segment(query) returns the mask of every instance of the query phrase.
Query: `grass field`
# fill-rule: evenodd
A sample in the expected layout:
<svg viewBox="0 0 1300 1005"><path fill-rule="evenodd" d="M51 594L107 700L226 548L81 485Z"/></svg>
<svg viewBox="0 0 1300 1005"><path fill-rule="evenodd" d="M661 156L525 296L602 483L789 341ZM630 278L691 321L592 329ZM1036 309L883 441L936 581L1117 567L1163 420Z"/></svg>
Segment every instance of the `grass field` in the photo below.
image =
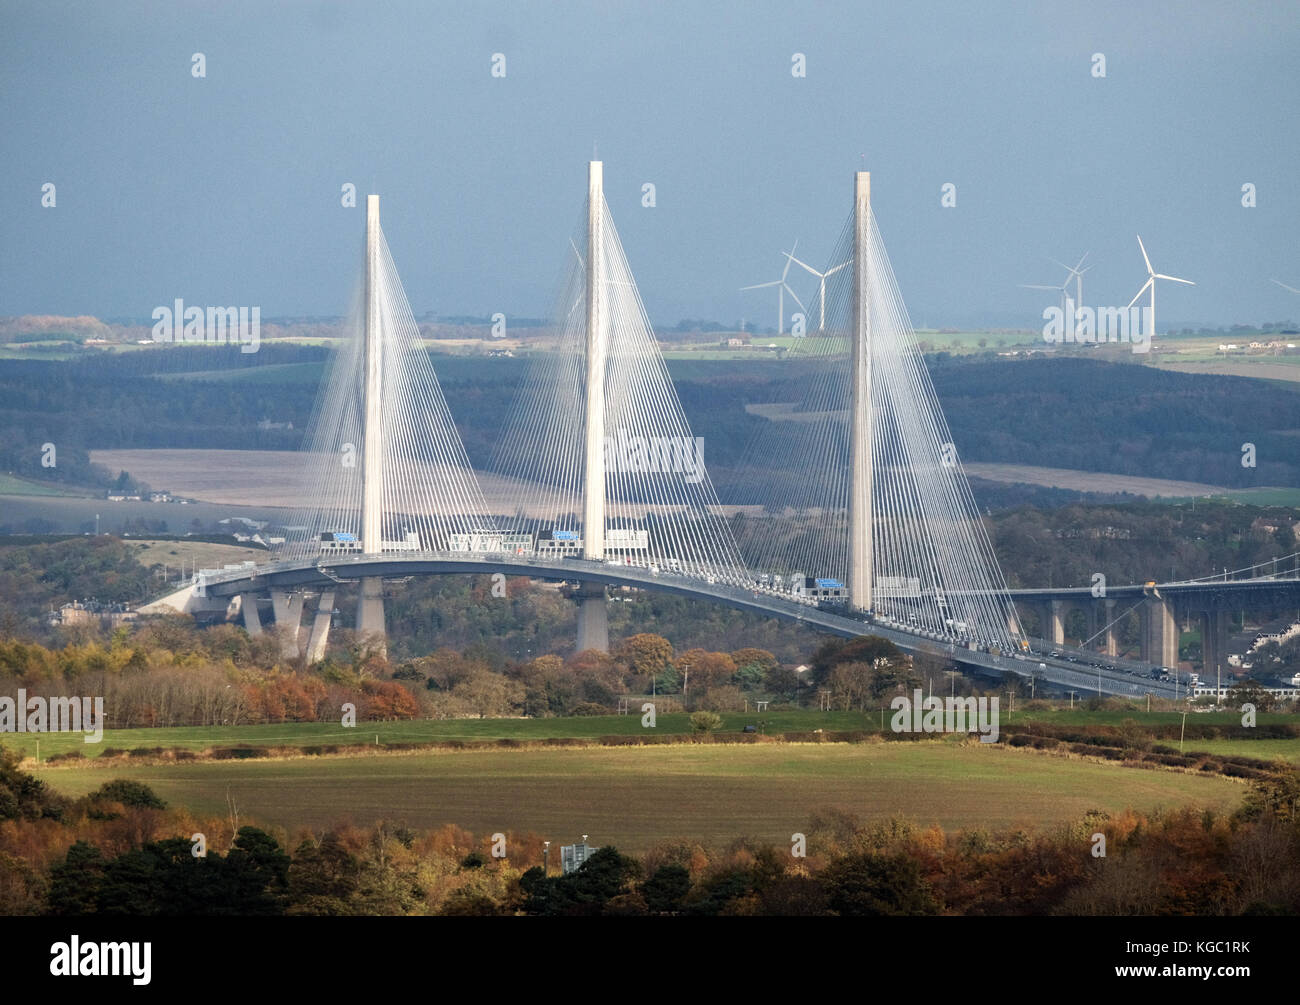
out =
<svg viewBox="0 0 1300 1005"><path fill-rule="evenodd" d="M168 802L202 813L226 815L228 794L243 818L284 827L321 829L344 818L363 826L385 818L424 828L453 822L479 833L532 831L554 839L576 839L587 832L596 844L612 843L628 852L641 852L660 840L684 836L722 845L742 835L782 844L807 827L812 813L833 807L868 820L903 814L924 825L963 828L1042 827L1074 820L1089 810L1153 809L1190 803L1228 811L1238 804L1246 788L1225 779L1129 768L970 743L933 741L924 743L704 745L545 750L432 752L280 761L214 762L115 768L111 775L145 782ZM38 774L59 792L75 797L93 790L109 778L107 772L83 766L42 768Z"/></svg>
<svg viewBox="0 0 1300 1005"><path fill-rule="evenodd" d="M231 564L251 560L261 563L270 561L271 554L264 548L248 548L232 545L182 540L143 540L133 543L137 548L137 560L147 568L155 564L164 564L175 570L183 562L186 566L195 565L199 568L219 568L225 564Z"/></svg>
<svg viewBox="0 0 1300 1005"><path fill-rule="evenodd" d="M337 722L293 723L262 725L105 730L101 744L85 744L81 734L3 734L3 745L33 756L39 739L41 757L78 750L91 759L107 748L122 750L159 747L199 751L216 746L308 746L328 744L369 746L380 745L456 741L535 740L645 734L637 702L633 706L637 714L530 719L454 719L364 723L346 730ZM879 709L865 712L793 710L722 714L723 724L718 732L737 733L747 724L759 726L765 735L816 730L881 732L882 718ZM1033 721L1056 725L1119 725L1130 719L1144 725L1178 725L1182 720L1180 713L1067 710L1008 711L1002 708L1002 722L1019 726ZM1300 762L1300 739L1248 741L1262 753L1237 749L1237 741L1223 741L1247 756L1287 757ZM659 714L654 732L661 735L690 733L691 729L687 713ZM1188 717L1189 723L1239 724L1238 713L1198 713ZM1259 716L1260 724L1297 721L1294 715L1272 713ZM1190 749L1209 749L1207 741L1188 741ZM886 709L882 724L887 729L891 711Z"/></svg>
<svg viewBox="0 0 1300 1005"><path fill-rule="evenodd" d="M163 378L173 380L217 382L237 382L253 384L269 384L296 383L319 384L323 376L325 364L321 362L305 362L307 363L273 364L228 369L158 374Z"/></svg>
<svg viewBox="0 0 1300 1005"><path fill-rule="evenodd" d="M1277 506L1300 507L1300 488L1278 487L1264 487L1255 489L1223 490L1203 495L1198 494L1195 498L1212 500L1228 500L1244 504L1259 506ZM1163 499L1161 501L1180 504L1192 502L1192 496L1182 496Z"/></svg>
<svg viewBox="0 0 1300 1005"><path fill-rule="evenodd" d="M364 723L346 730L337 722L293 723L266 725L106 730L101 744L85 744L80 734L3 734L3 744L33 756L39 738L42 757L80 749L86 757L95 757L105 748L180 747L196 751L215 746L303 746L327 744L374 745L377 736L380 744L433 743L448 741L540 740L561 737L593 739L605 735L631 735L645 732L638 714L539 719L454 719ZM724 714L722 732L739 732L745 724L762 724L765 734L824 728L830 730L880 730L880 713L792 711ZM692 731L687 713L659 714L654 732L661 734L684 734Z"/></svg>
<svg viewBox="0 0 1300 1005"><path fill-rule="evenodd" d="M0 473L0 495L51 497L87 497L90 493L86 490L72 489L53 484L33 481L4 473Z"/></svg>

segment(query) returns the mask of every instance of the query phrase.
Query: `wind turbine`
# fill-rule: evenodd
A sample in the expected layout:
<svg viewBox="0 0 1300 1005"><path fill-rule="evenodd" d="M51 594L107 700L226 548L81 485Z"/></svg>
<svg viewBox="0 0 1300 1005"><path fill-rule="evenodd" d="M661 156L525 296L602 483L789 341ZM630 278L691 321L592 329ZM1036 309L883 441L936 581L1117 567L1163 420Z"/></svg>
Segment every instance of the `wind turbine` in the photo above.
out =
<svg viewBox="0 0 1300 1005"><path fill-rule="evenodd" d="M1155 279L1164 279L1190 285L1196 285L1193 281L1167 275L1154 273L1147 253L1139 235L1137 236L1138 241L1148 273L1148 279L1144 285L1133 298L1127 306L1131 308L1146 290L1150 288L1151 329L1148 337L1155 337Z"/></svg>
<svg viewBox="0 0 1300 1005"><path fill-rule="evenodd" d="M1282 288L1294 293L1300 294L1300 289L1290 286L1275 279L1269 280Z"/></svg>
<svg viewBox="0 0 1300 1005"><path fill-rule="evenodd" d="M786 254L789 261L799 265L808 272L819 279L819 326L818 331L824 331L826 279L851 264L851 260L834 267L824 273L818 271L795 257L792 251Z"/></svg>
<svg viewBox="0 0 1300 1005"><path fill-rule="evenodd" d="M778 316L777 335L783 334L784 328L784 295L788 291L802 309L806 309L802 303L786 281L793 257L792 253L789 253L780 279L770 282L743 287L741 291L751 290L772 287L778 287ZM793 246L797 249L797 240Z"/></svg>
<svg viewBox="0 0 1300 1005"><path fill-rule="evenodd" d="M1058 292L1061 297L1061 307L1063 318L1067 313L1067 292L1071 277L1067 277L1064 283L1059 285L1017 284L1022 288L1026 288L1040 290L1049 290ZM1067 319L1072 322L1073 319Z"/></svg>
<svg viewBox="0 0 1300 1005"><path fill-rule="evenodd" d="M1076 265L1072 268L1054 259L1048 259L1060 267L1065 269L1070 273L1070 277L1076 279L1076 297L1075 304L1076 308L1083 304L1082 293L1082 274L1093 267L1080 268L1090 252L1085 252ZM1066 279L1067 285L1070 279Z"/></svg>

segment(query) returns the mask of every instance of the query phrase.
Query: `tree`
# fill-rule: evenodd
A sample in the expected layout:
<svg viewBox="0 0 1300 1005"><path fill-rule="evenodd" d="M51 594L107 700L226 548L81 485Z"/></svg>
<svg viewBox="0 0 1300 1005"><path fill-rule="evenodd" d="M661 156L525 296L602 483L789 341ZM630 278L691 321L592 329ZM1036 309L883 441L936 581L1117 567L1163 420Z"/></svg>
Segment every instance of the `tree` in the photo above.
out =
<svg viewBox="0 0 1300 1005"><path fill-rule="evenodd" d="M527 896L523 909L532 914L547 914L584 915L601 914L610 900L628 891L629 883L641 875L640 862L619 853L612 845L595 850L577 871L561 877L544 877L540 868L532 867L520 878L520 888Z"/></svg>
<svg viewBox="0 0 1300 1005"><path fill-rule="evenodd" d="M15 751L9 751L0 746L0 820L59 818L62 814L63 801L49 791L46 783L25 772L17 770L23 756Z"/></svg>
<svg viewBox="0 0 1300 1005"><path fill-rule="evenodd" d="M1273 703L1272 695L1257 681L1249 679L1237 682L1228 692L1226 699L1227 704L1238 708L1245 703L1250 703L1255 705L1257 711L1262 712L1269 711Z"/></svg>
<svg viewBox="0 0 1300 1005"><path fill-rule="evenodd" d="M641 893L650 912L659 914L672 913L678 909L691 888L690 871L683 866L675 864L666 864L659 867L655 872L641 887Z"/></svg>
<svg viewBox="0 0 1300 1005"><path fill-rule="evenodd" d="M706 690L729 682L737 669L734 661L728 653L712 652L697 648L686 651L678 656L674 662L678 670L682 672L688 686L693 692Z"/></svg>
<svg viewBox="0 0 1300 1005"><path fill-rule="evenodd" d="M868 852L844 857L833 862L822 874L820 878L827 893L830 908L842 916L878 916L931 915L939 913L940 907L923 877L918 863L907 854L887 855Z"/></svg>
<svg viewBox="0 0 1300 1005"><path fill-rule="evenodd" d="M850 640L834 639L821 645L814 654L811 664L814 683L824 685L834 667L840 663L857 662L880 665L883 661L895 666L907 662L907 657L891 642L881 637L869 635Z"/></svg>
<svg viewBox="0 0 1300 1005"><path fill-rule="evenodd" d="M743 648L732 652L731 657L737 668L735 677L742 688L749 690L759 687L764 681L766 674L779 665L774 655L766 650L755 648Z"/></svg>
<svg viewBox="0 0 1300 1005"><path fill-rule="evenodd" d="M827 678L826 685L831 689L833 701L843 704L844 711L848 711L855 705L861 707L867 698L873 696L873 689L877 672L870 664L858 661L836 664Z"/></svg>
<svg viewBox="0 0 1300 1005"><path fill-rule="evenodd" d="M152 789L143 783L127 779L115 779L103 785L88 797L90 801L108 801L120 803L124 806L133 808L166 809L166 803L154 793Z"/></svg>
<svg viewBox="0 0 1300 1005"><path fill-rule="evenodd" d="M49 896L49 911L55 915L83 915L93 913L97 903L99 887L103 877L105 864L102 853L94 846L81 839L70 846L63 862L51 868L51 882Z"/></svg>
<svg viewBox="0 0 1300 1005"><path fill-rule="evenodd" d="M647 676L659 674L673 659L673 649L671 643L661 636L648 633L642 633L627 637L618 648L618 657L633 674Z"/></svg>
<svg viewBox="0 0 1300 1005"><path fill-rule="evenodd" d="M770 692L782 698L793 698L799 686L799 676L794 670L783 666L777 665L767 671L764 677L764 686Z"/></svg>
<svg viewBox="0 0 1300 1005"><path fill-rule="evenodd" d="M502 675L483 670L457 685L452 695L466 702L469 709L481 718L492 716L505 716L513 714L523 702L523 689L518 683L508 680Z"/></svg>

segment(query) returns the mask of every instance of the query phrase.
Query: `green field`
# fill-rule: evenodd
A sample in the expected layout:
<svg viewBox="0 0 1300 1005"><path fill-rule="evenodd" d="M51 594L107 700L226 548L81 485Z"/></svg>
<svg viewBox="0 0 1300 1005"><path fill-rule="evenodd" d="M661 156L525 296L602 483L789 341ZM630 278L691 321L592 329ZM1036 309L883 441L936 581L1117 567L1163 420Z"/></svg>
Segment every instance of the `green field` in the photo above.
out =
<svg viewBox="0 0 1300 1005"><path fill-rule="evenodd" d="M422 743L431 744L450 741L543 740L553 738L595 739L606 735L638 735L650 732L641 725L640 702L631 702L635 714L528 719L444 719L364 723L345 729L337 722L201 727L147 728L106 730L100 744L86 744L80 733L3 734L2 744L33 757L39 742L41 758L77 750L92 759L106 748L121 750L177 747L195 751L224 746L254 746L377 745ZM723 713L721 733L737 733L750 723L767 735L816 730L880 732L882 725L881 711L854 712L789 709L742 713ZM1056 710L1008 711L1003 705L1002 722L1019 726L1031 722L1059 725L1120 725L1127 719L1143 725L1180 725L1183 716L1176 712ZM1300 761L1300 740L1219 741L1248 756L1279 757ZM687 713L659 714L654 732L661 735L690 733L691 729ZM1239 724L1239 714L1226 712L1189 714L1188 723ZM1297 722L1296 716L1274 713L1260 715L1260 724ZM1188 749L1210 750L1209 741L1188 740ZM887 730L890 712L886 708L883 722Z"/></svg>
<svg viewBox="0 0 1300 1005"><path fill-rule="evenodd" d="M321 362L305 362L241 367L226 369L158 374L165 379L176 380L214 382L238 382L256 384L304 383L317 385L322 380L325 364Z"/></svg>
<svg viewBox="0 0 1300 1005"><path fill-rule="evenodd" d="M1208 496L1198 496L1197 501L1220 501L1224 500L1256 506L1273 506L1300 507L1300 488L1276 487L1234 490ZM1170 497L1158 501L1171 504L1188 504L1192 502L1191 497Z"/></svg>
<svg viewBox="0 0 1300 1005"><path fill-rule="evenodd" d="M53 484L33 481L0 472L0 495L51 497L86 497L90 494L85 490L78 490Z"/></svg>
<svg viewBox="0 0 1300 1005"><path fill-rule="evenodd" d="M288 829L321 829L345 819L364 826L386 818L422 828L454 823L479 833L531 831L563 841L590 834L593 841L636 853L675 836L724 845L741 835L784 844L820 810L839 809L869 820L904 814L921 824L957 828L1044 827L1077 819L1088 810L1152 809L1187 804L1232 810L1246 787L1222 778L1143 770L950 740L916 743L704 745L588 749L443 751L352 757L114 767L111 776L142 780L166 800L201 814L228 814L227 795L243 818ZM78 797L104 784L110 773L90 766L41 768L37 774L61 793Z"/></svg>
<svg viewBox="0 0 1300 1005"><path fill-rule="evenodd" d="M101 744L85 744L81 734L61 733L40 734L16 733L0 736L4 745L34 756L38 742L41 756L80 750L86 757L96 757L105 748L125 749L163 747L178 747L198 751L215 746L301 746L331 744L372 746L399 743L435 743L449 741L541 740L549 738L595 738L607 735L628 735L645 733L638 704L636 714L539 719L451 719L362 723L354 728L344 728L337 722L291 723L268 725L156 728L105 730ZM821 712L793 710L779 712L723 714L722 732L738 732L747 724L760 725L764 733L812 730L880 730L880 713L865 715L855 712ZM686 712L658 715L654 732L661 734L684 734L692 731Z"/></svg>

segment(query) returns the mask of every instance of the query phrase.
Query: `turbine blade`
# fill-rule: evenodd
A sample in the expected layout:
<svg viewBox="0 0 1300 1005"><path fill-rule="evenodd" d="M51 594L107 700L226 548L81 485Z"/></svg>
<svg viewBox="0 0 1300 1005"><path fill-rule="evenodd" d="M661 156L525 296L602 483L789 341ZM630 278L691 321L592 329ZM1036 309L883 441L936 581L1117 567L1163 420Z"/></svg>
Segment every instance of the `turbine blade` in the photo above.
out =
<svg viewBox="0 0 1300 1005"><path fill-rule="evenodd" d="M1162 274L1154 274L1154 278L1163 279L1191 285L1196 285L1193 281L1183 279Z"/></svg>
<svg viewBox="0 0 1300 1005"><path fill-rule="evenodd" d="M781 280L780 280L748 286L740 288L742 291L765 288L783 284Z"/></svg>
<svg viewBox="0 0 1300 1005"><path fill-rule="evenodd" d="M786 252L786 254L790 261L797 264L816 277L822 278L823 274L814 269L810 266L798 259L791 253Z"/></svg>
<svg viewBox="0 0 1300 1005"><path fill-rule="evenodd" d="M787 254L787 260L781 277L782 283L786 280L793 257L793 253L797 250L798 241L796 240L793 245L790 253Z"/></svg>
<svg viewBox="0 0 1300 1005"><path fill-rule="evenodd" d="M1128 304L1127 307L1132 307L1135 302L1145 293L1147 289L1153 285L1154 279L1149 277L1147 281L1143 286Z"/></svg>
<svg viewBox="0 0 1300 1005"><path fill-rule="evenodd" d="M1271 279L1270 281L1291 292L1300 294L1300 289L1290 286L1275 279Z"/></svg>
<svg viewBox="0 0 1300 1005"><path fill-rule="evenodd" d="M1153 269L1150 262L1139 234L1137 236L1140 247L1149 275L1153 275Z"/></svg>
<svg viewBox="0 0 1300 1005"><path fill-rule="evenodd" d="M801 309L807 311L804 305L792 288L783 283L784 288L796 301Z"/></svg>

